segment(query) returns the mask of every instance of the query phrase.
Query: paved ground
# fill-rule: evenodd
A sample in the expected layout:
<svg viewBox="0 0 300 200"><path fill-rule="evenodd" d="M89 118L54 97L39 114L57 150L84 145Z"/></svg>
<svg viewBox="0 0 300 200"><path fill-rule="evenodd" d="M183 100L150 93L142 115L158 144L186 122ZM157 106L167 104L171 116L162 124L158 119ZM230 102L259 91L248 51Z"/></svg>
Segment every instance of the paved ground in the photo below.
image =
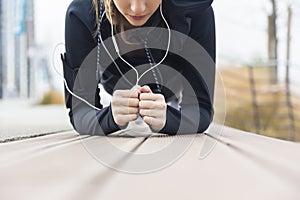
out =
<svg viewBox="0 0 300 200"><path fill-rule="evenodd" d="M30 101L26 100L0 100L0 142L4 142L21 138L25 138L34 136L48 134L72 129L68 117L68 112L63 105L59 105L43 106L37 105Z"/></svg>

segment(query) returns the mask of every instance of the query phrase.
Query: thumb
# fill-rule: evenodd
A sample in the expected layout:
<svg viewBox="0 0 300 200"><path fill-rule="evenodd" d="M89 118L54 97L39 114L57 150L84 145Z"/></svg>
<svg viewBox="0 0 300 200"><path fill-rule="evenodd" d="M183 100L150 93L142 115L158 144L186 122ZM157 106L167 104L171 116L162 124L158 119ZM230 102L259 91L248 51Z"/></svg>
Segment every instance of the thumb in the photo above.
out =
<svg viewBox="0 0 300 200"><path fill-rule="evenodd" d="M140 90L141 86L137 85L133 87L132 87L130 91L130 97L139 97L140 93L141 93Z"/></svg>
<svg viewBox="0 0 300 200"><path fill-rule="evenodd" d="M150 87L146 85L142 87L141 86L140 91L142 93L152 93L152 91Z"/></svg>

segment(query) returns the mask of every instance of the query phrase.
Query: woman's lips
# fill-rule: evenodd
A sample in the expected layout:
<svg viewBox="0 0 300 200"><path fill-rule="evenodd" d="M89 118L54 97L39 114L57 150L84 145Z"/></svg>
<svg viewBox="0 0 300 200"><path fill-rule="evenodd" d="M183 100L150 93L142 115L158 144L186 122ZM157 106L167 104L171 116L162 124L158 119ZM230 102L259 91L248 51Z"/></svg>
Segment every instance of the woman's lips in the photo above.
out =
<svg viewBox="0 0 300 200"><path fill-rule="evenodd" d="M146 16L147 15L138 16L130 15L131 18L138 21L139 20L143 20Z"/></svg>

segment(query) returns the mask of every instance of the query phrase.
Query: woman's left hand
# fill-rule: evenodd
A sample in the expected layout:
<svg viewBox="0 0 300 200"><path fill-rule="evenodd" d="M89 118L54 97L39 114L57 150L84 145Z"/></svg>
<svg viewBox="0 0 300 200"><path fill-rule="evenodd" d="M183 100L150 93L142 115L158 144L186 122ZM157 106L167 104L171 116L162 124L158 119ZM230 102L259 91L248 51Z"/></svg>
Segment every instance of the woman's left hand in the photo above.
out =
<svg viewBox="0 0 300 200"><path fill-rule="evenodd" d="M153 94L149 86L144 86L140 88L141 95L139 96L140 102L139 101L140 114L145 122L147 124L151 127L153 131L159 131L165 126L166 122L166 116L167 104L166 104L164 96L161 94Z"/></svg>

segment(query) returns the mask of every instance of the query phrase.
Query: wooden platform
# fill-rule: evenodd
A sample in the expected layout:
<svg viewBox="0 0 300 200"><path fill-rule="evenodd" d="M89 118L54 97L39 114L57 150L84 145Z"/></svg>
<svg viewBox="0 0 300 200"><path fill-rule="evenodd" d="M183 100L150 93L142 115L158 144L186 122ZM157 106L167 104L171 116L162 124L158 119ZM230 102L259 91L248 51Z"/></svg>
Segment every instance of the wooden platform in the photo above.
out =
<svg viewBox="0 0 300 200"><path fill-rule="evenodd" d="M132 200L141 199L145 200L161 199L180 200L184 199L191 200L207 199L254 200L274 200L279 199L298 200L300 196L300 144L269 138L224 127L221 137L213 133L181 136L164 136L160 135L133 137L117 134L111 137L79 136L73 131L59 133L35 138L0 144L0 199L7 200L84 200L105 200L128 199Z"/></svg>

